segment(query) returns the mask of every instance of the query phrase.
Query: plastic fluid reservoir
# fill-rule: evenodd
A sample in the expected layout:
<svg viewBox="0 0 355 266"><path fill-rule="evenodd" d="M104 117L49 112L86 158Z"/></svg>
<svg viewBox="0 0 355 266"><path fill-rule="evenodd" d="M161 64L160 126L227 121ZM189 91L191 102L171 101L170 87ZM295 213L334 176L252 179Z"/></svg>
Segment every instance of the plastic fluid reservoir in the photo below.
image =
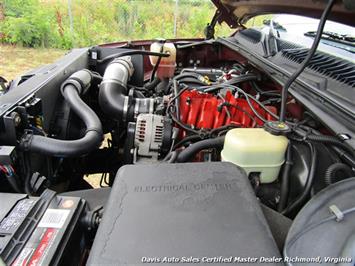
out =
<svg viewBox="0 0 355 266"><path fill-rule="evenodd" d="M164 53L168 53L170 57L162 57L159 64L157 71L157 77L161 79L166 78L170 78L174 76L174 74L176 66L176 49L174 44L169 42L155 42L151 44L150 49L151 52ZM153 67L158 63L159 57L157 56L150 56L150 61Z"/></svg>
<svg viewBox="0 0 355 266"><path fill-rule="evenodd" d="M285 154L288 144L288 139L284 136L277 136L273 135L261 128L237 128L228 131L225 138L224 147L221 153L222 161L227 161L235 164L243 168L248 174L253 173L260 173L260 183L271 183L277 179L280 169L285 159Z"/></svg>

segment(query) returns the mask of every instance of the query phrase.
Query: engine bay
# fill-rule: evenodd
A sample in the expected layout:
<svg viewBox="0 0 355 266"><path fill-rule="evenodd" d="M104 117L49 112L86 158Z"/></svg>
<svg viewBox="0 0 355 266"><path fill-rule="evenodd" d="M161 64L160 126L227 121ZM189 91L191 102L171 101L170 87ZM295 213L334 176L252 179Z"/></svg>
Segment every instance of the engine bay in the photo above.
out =
<svg viewBox="0 0 355 266"><path fill-rule="evenodd" d="M1 193L24 193L36 198L50 189L59 193L87 190L93 191L113 187L107 207L91 208L86 239L86 252L82 251L81 261L86 261L93 242L94 246L89 262L98 263L102 254L98 243L110 242L110 248L117 244L123 250L142 240L133 227L141 228L145 216L152 231L157 223L166 231L185 224L179 214L188 211L189 228L199 227L194 221L200 221L204 230L215 228L225 203L226 211L238 212L237 205L244 204L236 195L247 194L246 204L252 204L253 216L249 221L260 218L261 224L252 224L244 229L249 232L268 225L270 219L262 217L266 209L286 224L291 222L318 193L354 176L354 149L346 143L349 136L337 134L320 120L305 104L289 94L286 100L285 121L280 121L282 106L282 85L251 60L232 48L220 43L195 42L191 40L178 42L160 41L111 44L75 50L52 66L42 68L11 83L1 103L2 129L0 133ZM261 246L255 245L254 251L267 246L271 249L259 256L279 256L284 247L284 239L275 244L267 231L266 236L258 235ZM114 234L117 239L104 239L108 229L114 226L124 206L129 210L121 220L122 226ZM138 202L145 201L155 205L156 214L136 215L150 206L141 206ZM230 230L243 231L247 218L225 217L237 221ZM244 236L237 241L230 239L230 247L242 250ZM203 224L203 208L211 212L211 224ZM177 220L171 225L169 219L153 220L155 215L163 217L162 211ZM84 177L94 174L99 184L94 187ZM122 253L117 259L132 263L130 255ZM168 245L165 238L159 240L143 231L142 235ZM144 243L134 258L144 257ZM133 237L127 247L121 234ZM173 196L142 196L168 192ZM105 229L99 228L103 214ZM164 256L161 252L151 249L156 256ZM204 242L212 241L213 234L207 236ZM235 188L228 185L231 180L239 186ZM204 187L196 192L191 185ZM204 249L197 248L196 254L203 254ZM215 247L207 244L206 251ZM109 253L114 257L114 250L109 249ZM247 250L242 255L251 256ZM102 240L94 240L96 234ZM95 234L98 226L101 233ZM183 247L181 238L178 243Z"/></svg>

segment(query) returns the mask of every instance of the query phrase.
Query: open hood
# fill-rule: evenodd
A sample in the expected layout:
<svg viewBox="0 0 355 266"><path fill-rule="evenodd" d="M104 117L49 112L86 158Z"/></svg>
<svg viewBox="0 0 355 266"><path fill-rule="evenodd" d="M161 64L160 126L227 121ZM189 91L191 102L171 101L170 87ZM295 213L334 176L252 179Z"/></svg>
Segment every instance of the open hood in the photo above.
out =
<svg viewBox="0 0 355 266"><path fill-rule="evenodd" d="M275 13L292 14L306 16L319 19L329 0L299 0L295 1L275 0L211 0L218 9L218 23L225 22L231 27L235 28L245 23L248 19L257 15L266 14L277 14ZM355 1L351 0L336 0L328 19L330 20L353 26L355 26Z"/></svg>

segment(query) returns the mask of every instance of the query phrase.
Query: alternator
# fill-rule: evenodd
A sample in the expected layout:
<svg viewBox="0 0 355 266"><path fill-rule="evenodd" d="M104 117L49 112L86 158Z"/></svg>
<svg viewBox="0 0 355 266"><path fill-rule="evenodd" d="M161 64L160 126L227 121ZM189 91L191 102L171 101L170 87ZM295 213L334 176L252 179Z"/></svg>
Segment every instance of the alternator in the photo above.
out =
<svg viewBox="0 0 355 266"><path fill-rule="evenodd" d="M135 148L134 153L134 162L142 160L156 160L161 157L168 152L171 144L172 134L172 121L169 119L163 116L152 114L139 114L137 118L135 132L134 144Z"/></svg>

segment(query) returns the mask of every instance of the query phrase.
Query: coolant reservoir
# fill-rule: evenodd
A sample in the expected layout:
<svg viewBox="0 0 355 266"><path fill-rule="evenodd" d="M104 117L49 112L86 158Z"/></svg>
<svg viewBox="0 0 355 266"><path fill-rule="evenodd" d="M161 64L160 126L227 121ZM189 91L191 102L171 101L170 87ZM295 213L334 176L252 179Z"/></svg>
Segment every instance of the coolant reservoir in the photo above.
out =
<svg viewBox="0 0 355 266"><path fill-rule="evenodd" d="M243 168L248 174L253 173L260 173L260 183L271 183L277 179L280 169L285 159L285 154L288 144L288 139L284 136L277 136L273 135L261 128L237 128L228 131L225 138L224 147L221 153L222 161L227 161L235 164Z"/></svg>
<svg viewBox="0 0 355 266"><path fill-rule="evenodd" d="M162 57L157 70L157 74L158 78L162 79L165 78L170 78L174 76L174 74L176 66L176 49L174 44L169 42L164 43L162 42L155 42L151 44L150 49L151 52L164 53L169 53L170 57ZM150 61L153 67L157 64L159 57L157 56L150 56Z"/></svg>

